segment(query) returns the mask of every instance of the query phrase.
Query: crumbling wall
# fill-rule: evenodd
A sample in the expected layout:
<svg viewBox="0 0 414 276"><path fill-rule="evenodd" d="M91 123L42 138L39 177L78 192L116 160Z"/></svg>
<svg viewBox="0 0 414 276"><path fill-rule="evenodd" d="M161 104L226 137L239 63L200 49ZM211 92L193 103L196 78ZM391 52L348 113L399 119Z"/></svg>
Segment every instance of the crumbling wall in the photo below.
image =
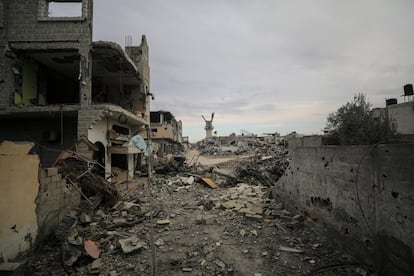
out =
<svg viewBox="0 0 414 276"><path fill-rule="evenodd" d="M79 207L80 201L80 194L72 185L67 183L58 172L58 168L39 169L39 159L37 155L27 155L34 144L30 143L4 141L0 145L0 263L10 261L19 254L29 250L34 244L36 240L41 239L52 232L65 214L70 210Z"/></svg>
<svg viewBox="0 0 414 276"><path fill-rule="evenodd" d="M56 112L50 112L39 118L34 116L23 118L14 118L0 119L0 123L2 131L0 131L0 141L8 140L21 141L30 141L36 144L32 151L36 153L39 157L42 167L48 167L52 166L61 152L71 147L77 137L77 120L76 115L72 114Z"/></svg>
<svg viewBox="0 0 414 276"><path fill-rule="evenodd" d="M53 168L41 169L40 173L39 181L40 185L39 192L37 199L36 198L37 207L36 211L39 228L39 238L43 238L54 231L54 230L65 214L66 214L72 209L78 208L80 203L80 194L76 188L71 184L67 183L65 179L62 179L62 175L58 172L58 168L52 167Z"/></svg>
<svg viewBox="0 0 414 276"><path fill-rule="evenodd" d="M293 150L300 147L320 147L322 144L322 136L320 135L312 135L310 136L296 137L288 139L288 146L290 150Z"/></svg>
<svg viewBox="0 0 414 276"><path fill-rule="evenodd" d="M11 142L4 142L0 144L0 193L1 197L0 202L0 263L5 262L17 256L18 254L27 250L31 247L37 237L38 229L36 214L35 210L36 208L35 200L37 196L39 187L38 178L39 158L35 155L27 155L33 144L24 144L18 145Z"/></svg>
<svg viewBox="0 0 414 276"><path fill-rule="evenodd" d="M5 54L0 55L0 66L2 66L2 80L4 80L0 92L0 110L12 105L15 90L20 85L15 83L15 78L22 74L16 69L22 61L21 53L34 50L51 51L56 51L72 49L78 51L82 68L79 73L81 86L80 87L81 104L86 105L90 104L91 96L91 55L89 48L92 41L92 0L82 0L82 11L80 16L54 17L50 16L48 12L48 0L5 0L2 7L4 16L3 21L3 28L0 27L0 51Z"/></svg>
<svg viewBox="0 0 414 276"><path fill-rule="evenodd" d="M412 168L414 163L414 145L352 146L338 146L306 148L296 148L289 168L275 186L274 195L279 198L288 206L302 210L306 213L316 222L324 225L335 238L340 241L344 248L359 259L375 264L381 270L390 275L412 275L413 271L414 227L414 172Z"/></svg>

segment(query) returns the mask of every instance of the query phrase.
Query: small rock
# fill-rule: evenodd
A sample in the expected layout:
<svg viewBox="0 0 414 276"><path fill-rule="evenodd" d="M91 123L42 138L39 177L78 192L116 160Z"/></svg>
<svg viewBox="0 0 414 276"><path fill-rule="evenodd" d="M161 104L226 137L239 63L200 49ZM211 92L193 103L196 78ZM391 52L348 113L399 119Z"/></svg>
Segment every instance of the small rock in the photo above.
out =
<svg viewBox="0 0 414 276"><path fill-rule="evenodd" d="M161 239L157 239L159 240L155 241L155 244L159 247L165 244L165 242Z"/></svg>
<svg viewBox="0 0 414 276"><path fill-rule="evenodd" d="M165 225L170 224L170 221L168 219L164 219L162 220L158 220L156 223L159 225Z"/></svg>
<svg viewBox="0 0 414 276"><path fill-rule="evenodd" d="M91 263L91 270L95 272L100 270L100 269L102 265L101 259L100 258L95 260Z"/></svg>
<svg viewBox="0 0 414 276"><path fill-rule="evenodd" d="M240 232L239 232L242 237L244 237L246 233L247 232L243 229L241 229Z"/></svg>
<svg viewBox="0 0 414 276"><path fill-rule="evenodd" d="M226 267L225 263L218 259L216 259L215 262L216 265L224 269Z"/></svg>
<svg viewBox="0 0 414 276"><path fill-rule="evenodd" d="M185 272L192 272L192 268L188 267L184 267L181 269Z"/></svg>
<svg viewBox="0 0 414 276"><path fill-rule="evenodd" d="M257 231L255 230L251 230L250 232L255 236L257 237L258 235Z"/></svg>

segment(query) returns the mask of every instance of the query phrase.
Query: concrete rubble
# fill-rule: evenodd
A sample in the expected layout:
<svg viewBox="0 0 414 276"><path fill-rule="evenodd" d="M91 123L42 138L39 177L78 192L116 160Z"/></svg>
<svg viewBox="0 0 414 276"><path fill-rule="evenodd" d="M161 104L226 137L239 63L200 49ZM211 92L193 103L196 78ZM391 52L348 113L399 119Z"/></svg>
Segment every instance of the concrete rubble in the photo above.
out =
<svg viewBox="0 0 414 276"><path fill-rule="evenodd" d="M57 233L58 240L53 238L41 248L37 253L27 257L25 264L15 270L14 275L28 274L35 275L53 274L60 275L90 274L109 275L148 275L153 268L152 250L156 252L155 262L158 275L300 275L316 273L332 264L354 264L342 265L340 269L329 269L321 275L370 275L370 270L360 265L348 255L340 251L326 239L324 233L313 230L313 223L303 214L293 213L285 209L281 203L269 197L270 182L259 177L276 166L286 166L288 156L284 149L262 147L252 154L247 152L247 158L235 159L220 164L200 164L182 167L179 171L173 174L156 174L152 177L151 190L148 185L140 186L109 205L102 202L94 208L75 210L62 221L63 225ZM252 166L256 164L256 173L244 174L244 178L238 178L243 166ZM202 178L209 178L219 186L215 190L203 183ZM151 231L155 235L151 239Z"/></svg>

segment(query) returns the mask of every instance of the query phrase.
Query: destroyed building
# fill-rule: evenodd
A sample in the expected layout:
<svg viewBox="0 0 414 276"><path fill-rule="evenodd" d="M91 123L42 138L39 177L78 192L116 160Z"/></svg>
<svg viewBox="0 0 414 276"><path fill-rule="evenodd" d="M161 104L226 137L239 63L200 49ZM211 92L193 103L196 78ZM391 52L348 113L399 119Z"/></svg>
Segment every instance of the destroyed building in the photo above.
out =
<svg viewBox="0 0 414 276"><path fill-rule="evenodd" d="M2 205L0 232L0 262L6 261L33 246L38 237L49 234L69 209L79 207L80 195L78 184L69 182L54 164L64 154L70 152L77 156L83 156L88 164L100 164L101 174L110 182L115 168L128 170L128 175L133 176L136 164L141 152L138 148L126 146L131 137L139 130L149 126L150 88L149 55L146 37L142 36L141 45L123 48L114 42L92 41L93 0L52 1L48 0L2 0L0 4L0 138L1 145ZM52 7L70 3L78 7L79 14L53 14ZM7 140L16 141L16 145Z"/></svg>
<svg viewBox="0 0 414 276"><path fill-rule="evenodd" d="M172 113L168 111L150 111L151 133L151 140L159 145L158 154L163 155L170 153L180 152L183 148L182 125L181 119L177 121Z"/></svg>
<svg viewBox="0 0 414 276"><path fill-rule="evenodd" d="M140 151L134 147L121 147L137 130L149 125L150 80L147 42L144 35L139 46L130 46L123 49L117 43L104 41L92 42L93 0L71 1L54 1L44 0L32 1L19 0L0 2L0 51L0 120L2 127L0 140L32 141L36 143L34 151L39 154L41 167L51 166L61 150L69 149L76 140L83 137L94 144L94 159L100 162L109 177L112 167L118 167L129 170L131 177L134 170L134 155ZM67 3L71 3L79 6L79 14L74 14L54 16L51 10L52 4L58 6ZM76 148L77 153L89 151L83 144Z"/></svg>

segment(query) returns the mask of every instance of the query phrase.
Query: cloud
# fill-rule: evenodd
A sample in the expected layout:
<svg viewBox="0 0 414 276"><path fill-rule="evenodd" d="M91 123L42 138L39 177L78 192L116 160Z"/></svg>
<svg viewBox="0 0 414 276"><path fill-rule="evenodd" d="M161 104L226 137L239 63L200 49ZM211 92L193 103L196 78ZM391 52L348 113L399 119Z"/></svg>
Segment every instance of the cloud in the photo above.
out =
<svg viewBox="0 0 414 276"><path fill-rule="evenodd" d="M294 130L301 133L319 133L326 121L326 116L351 99L354 93L364 92L375 106L383 106L385 97L400 97L403 84L414 82L414 54L412 50L414 29L411 13L414 9L414 1L406 0L369 0L365 1L295 0L288 1L270 0L253 1L243 0L188 0L160 1L127 0L119 1L100 0L94 2L94 40L112 40L124 45L125 35L132 35L135 45L139 43L141 34L146 34L150 49L151 89L157 96L151 107L170 111L183 121L184 133L192 136L192 142L204 136L204 123L200 116L216 112L215 125L223 135L240 130L243 124L259 132L263 129L284 133Z"/></svg>

